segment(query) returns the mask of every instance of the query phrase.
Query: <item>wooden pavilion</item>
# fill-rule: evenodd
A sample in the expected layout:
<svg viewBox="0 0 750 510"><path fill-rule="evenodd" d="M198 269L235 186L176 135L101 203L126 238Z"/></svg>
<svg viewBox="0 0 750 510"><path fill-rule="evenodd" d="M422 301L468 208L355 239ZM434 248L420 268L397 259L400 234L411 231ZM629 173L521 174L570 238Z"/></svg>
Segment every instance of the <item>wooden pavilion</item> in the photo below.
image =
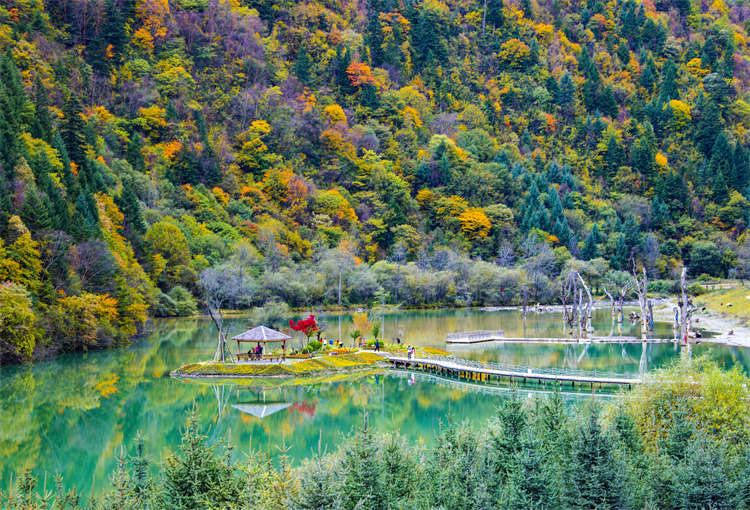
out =
<svg viewBox="0 0 750 510"><path fill-rule="evenodd" d="M281 360L285 359L286 347L286 341L292 338L287 335L261 325L231 338L237 342L237 355L238 359L261 359L240 351L240 342L246 342L255 343L259 346L263 345L263 353L267 352L266 344L271 343L276 343L281 342L283 354L280 358ZM262 359L271 359L274 357L264 353Z"/></svg>

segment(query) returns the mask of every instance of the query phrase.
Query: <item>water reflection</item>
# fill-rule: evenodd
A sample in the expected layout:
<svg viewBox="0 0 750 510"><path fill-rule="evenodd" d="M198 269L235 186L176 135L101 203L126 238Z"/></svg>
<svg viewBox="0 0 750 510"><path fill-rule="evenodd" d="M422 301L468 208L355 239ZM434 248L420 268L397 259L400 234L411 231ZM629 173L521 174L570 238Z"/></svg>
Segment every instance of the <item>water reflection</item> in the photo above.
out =
<svg viewBox="0 0 750 510"><path fill-rule="evenodd" d="M180 432L194 403L202 410L200 421L213 440L230 434L238 453L251 447L272 451L284 441L297 459L308 456L320 438L330 452L360 419L363 410L371 411L371 423L381 430L398 430L415 441L429 442L449 410L458 419L486 420L509 388L477 388L460 381L442 381L427 374L368 374L322 382L268 388L265 397L235 381L229 384L184 382L166 377L169 371L187 362L208 358L215 348L215 331L209 321L199 318L155 321L151 335L131 348L63 356L53 361L25 367L0 367L0 483L6 487L11 475L29 465L38 473L61 473L68 482L88 491L102 489L114 465L114 451L123 443L129 445L139 429L148 437L148 449L158 463L164 450L176 450L180 443ZM679 355L672 344L635 344L506 344L465 348L451 346L450 351L465 357L517 365L608 370L636 373L662 366ZM524 329L522 314L512 311L486 312L454 310L389 314L384 318L385 338L400 337L408 344L445 348L446 333L485 329L504 329L508 336L522 336ZM562 327L561 313L528 314L525 331L531 336L555 336ZM350 314L329 315L327 335L349 343ZM748 349L713 347L718 360L728 366L735 358L748 367ZM610 331L610 311L595 311L593 320L596 331ZM656 334L671 336L671 324L656 324ZM590 391L571 392L573 399L590 398ZM242 317L234 317L237 331L248 325ZM696 354L706 349L698 345Z"/></svg>

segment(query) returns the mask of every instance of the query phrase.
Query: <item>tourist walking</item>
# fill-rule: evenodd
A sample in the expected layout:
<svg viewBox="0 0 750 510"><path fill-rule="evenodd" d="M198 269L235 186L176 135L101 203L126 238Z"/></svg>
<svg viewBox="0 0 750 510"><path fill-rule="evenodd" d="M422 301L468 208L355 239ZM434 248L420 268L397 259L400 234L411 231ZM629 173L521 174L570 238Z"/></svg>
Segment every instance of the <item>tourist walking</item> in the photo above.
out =
<svg viewBox="0 0 750 510"><path fill-rule="evenodd" d="M379 352L379 346L380 348L379 339L376 339L375 344L375 352Z"/></svg>
<svg viewBox="0 0 750 510"><path fill-rule="evenodd" d="M407 349L407 358L410 359L411 359L411 346L408 346Z"/></svg>

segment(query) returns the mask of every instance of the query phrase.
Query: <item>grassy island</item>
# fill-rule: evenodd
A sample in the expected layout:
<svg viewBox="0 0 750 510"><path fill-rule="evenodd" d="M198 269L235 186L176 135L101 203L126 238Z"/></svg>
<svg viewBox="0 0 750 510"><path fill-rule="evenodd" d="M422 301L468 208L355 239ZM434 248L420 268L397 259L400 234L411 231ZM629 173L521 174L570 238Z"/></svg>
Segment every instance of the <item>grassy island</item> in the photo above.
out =
<svg viewBox="0 0 750 510"><path fill-rule="evenodd" d="M276 363L262 362L221 363L207 362L187 364L172 372L171 375L177 377L223 377L236 378L304 377L329 373L348 372L353 370L372 369L384 367L384 357L367 348L361 350L349 349L322 349L312 354L301 357L290 355L285 361ZM382 348L387 352L406 353L406 346L394 344L387 344ZM449 354L439 349L425 347L417 349L417 354Z"/></svg>

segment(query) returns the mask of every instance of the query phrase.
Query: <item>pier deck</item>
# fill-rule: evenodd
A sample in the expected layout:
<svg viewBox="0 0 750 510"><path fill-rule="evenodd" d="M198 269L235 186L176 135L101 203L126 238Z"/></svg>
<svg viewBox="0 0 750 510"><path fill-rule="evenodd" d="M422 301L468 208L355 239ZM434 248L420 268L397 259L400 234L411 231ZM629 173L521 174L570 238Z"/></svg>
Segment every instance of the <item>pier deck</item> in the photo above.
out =
<svg viewBox="0 0 750 510"><path fill-rule="evenodd" d="M548 382L571 383L573 387L577 384L581 386L586 383L592 386L613 385L631 388L632 385L642 383L642 379L624 374L619 374L607 371L588 371L569 369L543 369L515 366L489 362L483 362L447 356L432 356L422 355L418 357L411 358L401 355L385 354L386 358L392 363L395 368L413 368L434 371L451 376L486 382L492 381L492 377L508 379L512 382L538 381L540 384Z"/></svg>

